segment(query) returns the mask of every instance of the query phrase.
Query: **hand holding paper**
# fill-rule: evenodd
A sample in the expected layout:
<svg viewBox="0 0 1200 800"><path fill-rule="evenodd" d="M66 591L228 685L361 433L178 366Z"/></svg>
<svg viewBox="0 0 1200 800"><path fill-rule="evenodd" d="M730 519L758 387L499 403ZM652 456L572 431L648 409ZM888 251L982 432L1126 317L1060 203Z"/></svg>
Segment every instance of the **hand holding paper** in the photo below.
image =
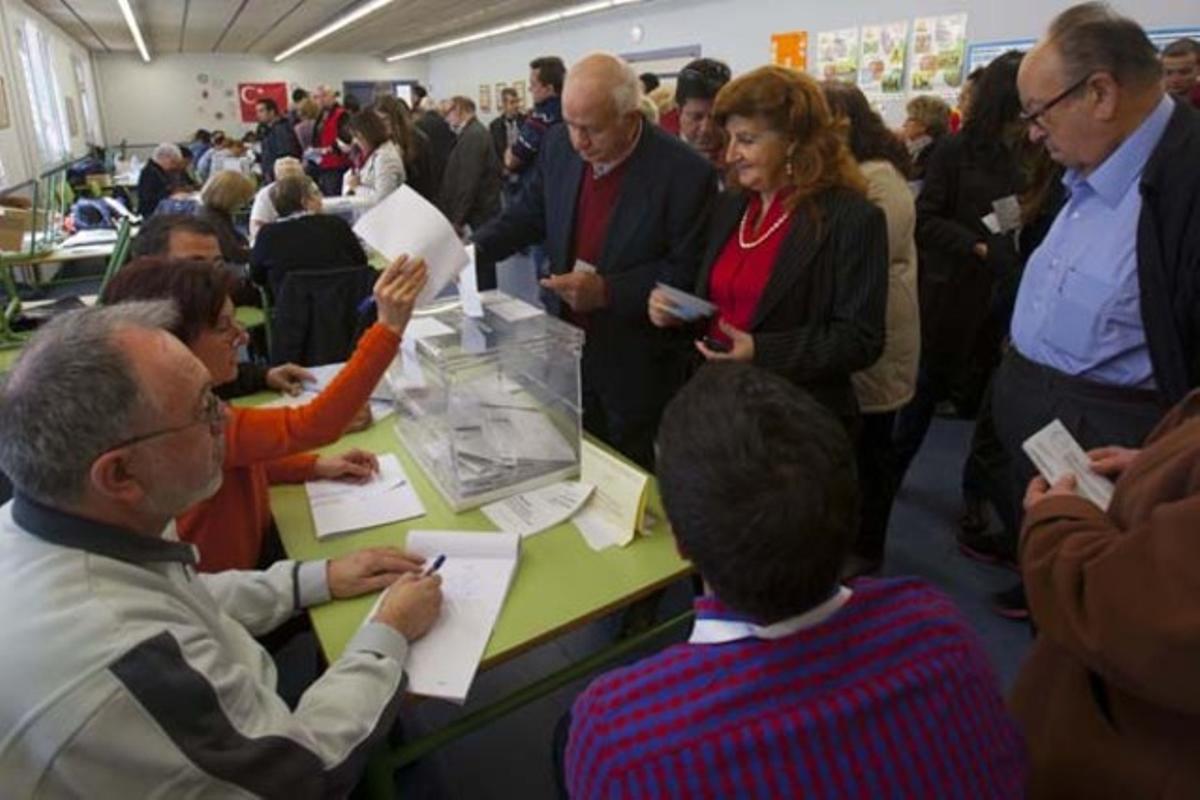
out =
<svg viewBox="0 0 1200 800"><path fill-rule="evenodd" d="M1073 475L1076 481L1076 492L1102 509L1107 510L1112 498L1113 488L1112 482L1094 472L1091 466L1091 461L1075 439L1060 420L1055 420L1024 442L1022 447L1048 484L1056 484L1067 475Z"/></svg>

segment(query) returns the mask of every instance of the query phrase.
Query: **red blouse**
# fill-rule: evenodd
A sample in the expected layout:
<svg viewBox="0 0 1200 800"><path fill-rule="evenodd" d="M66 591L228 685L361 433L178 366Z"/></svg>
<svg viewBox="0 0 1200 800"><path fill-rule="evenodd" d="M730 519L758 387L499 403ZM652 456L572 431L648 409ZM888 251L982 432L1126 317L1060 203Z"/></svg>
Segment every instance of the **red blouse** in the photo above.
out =
<svg viewBox="0 0 1200 800"><path fill-rule="evenodd" d="M759 193L752 194L744 216L737 229L732 233L714 264L709 281L709 299L718 306L718 314L711 326L710 335L721 340L729 340L718 328L718 321L723 320L741 330L748 331L759 303L760 298L768 283L780 249L787 235L789 225L779 220L787 214L783 203L787 193L778 192L760 225L754 227L753 222L759 215L762 202ZM768 237L761 239L778 221L778 226ZM752 247L743 247L740 238L744 230L744 240Z"/></svg>

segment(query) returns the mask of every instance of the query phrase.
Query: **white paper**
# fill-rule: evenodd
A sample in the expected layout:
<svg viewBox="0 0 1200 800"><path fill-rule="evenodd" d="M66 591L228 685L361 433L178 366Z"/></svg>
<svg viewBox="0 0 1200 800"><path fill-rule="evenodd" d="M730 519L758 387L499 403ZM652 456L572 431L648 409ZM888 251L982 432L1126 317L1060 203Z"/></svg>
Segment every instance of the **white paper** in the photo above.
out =
<svg viewBox="0 0 1200 800"><path fill-rule="evenodd" d="M630 543L641 525L649 479L647 474L611 455L589 442L583 441L581 457L581 481L597 487L590 499L573 520L590 548L598 551L614 546L624 546Z"/></svg>
<svg viewBox="0 0 1200 800"><path fill-rule="evenodd" d="M450 282L456 278L468 261L468 256L452 225L441 212L406 184L389 195L361 216L354 226L355 233L369 246L392 261L403 254L424 259L428 272L428 282L416 300L418 306L432 302Z"/></svg>
<svg viewBox="0 0 1200 800"><path fill-rule="evenodd" d="M1001 231L999 220L994 212L990 212L981 219L982 224L987 228L990 233L998 235Z"/></svg>
<svg viewBox="0 0 1200 800"><path fill-rule="evenodd" d="M408 690L414 694L441 698L460 703L465 701L515 573L518 559L520 538L517 534L415 530L408 533L405 551L431 559L439 555L447 556L438 573L442 578L443 603L440 615L429 632L411 646L405 668L409 678Z"/></svg>
<svg viewBox="0 0 1200 800"><path fill-rule="evenodd" d="M297 395L282 394L274 400L255 406L259 408L302 407L313 401L318 393L307 391L303 391ZM378 422L395 412L394 401L372 400L368 402L372 417L372 422Z"/></svg>
<svg viewBox="0 0 1200 800"><path fill-rule="evenodd" d="M379 471L365 485L328 480L309 481L305 487L313 517L316 536L321 538L332 534L356 530L419 517L425 514L424 507L395 454L379 455Z"/></svg>
<svg viewBox="0 0 1200 800"><path fill-rule="evenodd" d="M1093 472L1090 459L1061 421L1056 419L1024 442L1023 449L1046 480L1052 484L1069 472L1076 477L1076 492L1103 510L1107 510L1112 498L1114 486L1108 479Z"/></svg>
<svg viewBox="0 0 1200 800"><path fill-rule="evenodd" d="M501 407L478 405L479 415L471 421L455 427L454 434L457 454L492 462L531 461L546 462L574 462L576 453L570 443L542 411L510 406Z"/></svg>
<svg viewBox="0 0 1200 800"><path fill-rule="evenodd" d="M566 481L517 495L483 506L481 510L500 530L525 537L536 534L560 524L573 516L589 498L594 488L591 484L573 481Z"/></svg>
<svg viewBox="0 0 1200 800"><path fill-rule="evenodd" d="M673 307L672 313L679 319L686 322L690 322L710 317L717 313L717 308L715 304L666 284L659 282L656 287L665 294Z"/></svg>
<svg viewBox="0 0 1200 800"><path fill-rule="evenodd" d="M85 246L115 244L117 236L117 230L110 228L99 228L80 231L62 241L60 246L64 248L71 248Z"/></svg>
<svg viewBox="0 0 1200 800"><path fill-rule="evenodd" d="M127 209L124 205L113 198L105 196L102 199L106 204L121 216L133 219L135 215Z"/></svg>
<svg viewBox="0 0 1200 800"><path fill-rule="evenodd" d="M993 201L992 206L1000 233L1008 233L1021 227L1021 210L1018 198L1014 194Z"/></svg>
<svg viewBox="0 0 1200 800"><path fill-rule="evenodd" d="M488 308L507 322L512 323L542 315L544 311L522 300L507 295L499 294L498 299L486 304Z"/></svg>
<svg viewBox="0 0 1200 800"><path fill-rule="evenodd" d="M404 340L416 340L450 334L454 333L454 329L431 316L427 317L414 316L409 322L404 332Z"/></svg>
<svg viewBox="0 0 1200 800"><path fill-rule="evenodd" d="M305 383L304 388L305 393L319 393L328 387L345 365L345 361L306 368L314 377L314 381ZM370 399L388 402L395 400L382 378L370 395Z"/></svg>
<svg viewBox="0 0 1200 800"><path fill-rule="evenodd" d="M484 316L482 300L479 293L477 278L475 248L474 244L466 245L466 250L469 261L460 273L458 280L459 292L463 312L467 317L480 318Z"/></svg>
<svg viewBox="0 0 1200 800"><path fill-rule="evenodd" d="M590 263L582 259L577 259L573 267L573 272L578 272L588 274L597 274L597 268Z"/></svg>

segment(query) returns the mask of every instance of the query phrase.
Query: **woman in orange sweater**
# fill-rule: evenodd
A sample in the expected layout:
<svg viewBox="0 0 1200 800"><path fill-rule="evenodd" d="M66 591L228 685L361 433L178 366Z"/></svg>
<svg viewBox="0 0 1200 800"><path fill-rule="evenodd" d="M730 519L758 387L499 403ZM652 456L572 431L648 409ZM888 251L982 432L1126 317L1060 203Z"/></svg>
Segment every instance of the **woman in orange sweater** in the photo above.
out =
<svg viewBox="0 0 1200 800"><path fill-rule="evenodd" d="M272 527L268 490L269 484L302 482L318 478L356 480L367 478L376 467L374 455L355 450L331 458L303 452L338 440L370 395L395 356L417 295L427 279L424 262L401 257L384 271L373 288L379 319L361 338L350 360L329 386L307 405L293 408L228 408L225 430L224 480L218 492L177 519L179 537L198 546L201 570L252 569L277 555L263 548ZM130 300L173 299L180 317L172 330L208 368L215 386L236 378L237 352L247 336L234 317L230 278L222 266L198 262L175 262L147 258L136 260L121 271L106 288L103 299L107 304Z"/></svg>

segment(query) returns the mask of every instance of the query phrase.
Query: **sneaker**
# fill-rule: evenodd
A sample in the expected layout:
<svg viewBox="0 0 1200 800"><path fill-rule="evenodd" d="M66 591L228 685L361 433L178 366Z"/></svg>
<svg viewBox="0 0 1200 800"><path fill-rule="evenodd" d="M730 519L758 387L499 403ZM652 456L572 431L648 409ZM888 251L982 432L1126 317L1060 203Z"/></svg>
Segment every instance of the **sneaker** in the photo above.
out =
<svg viewBox="0 0 1200 800"><path fill-rule="evenodd" d="M1018 582L1014 587L992 594L993 610L1004 618L1016 621L1028 620L1030 616L1023 584Z"/></svg>
<svg viewBox="0 0 1200 800"><path fill-rule="evenodd" d="M998 566L1015 571L1019 571L1019 566L1010 547L1000 535L989 533L985 530L976 532L969 532L965 530L957 536L958 547L961 553L972 560L989 565Z"/></svg>

